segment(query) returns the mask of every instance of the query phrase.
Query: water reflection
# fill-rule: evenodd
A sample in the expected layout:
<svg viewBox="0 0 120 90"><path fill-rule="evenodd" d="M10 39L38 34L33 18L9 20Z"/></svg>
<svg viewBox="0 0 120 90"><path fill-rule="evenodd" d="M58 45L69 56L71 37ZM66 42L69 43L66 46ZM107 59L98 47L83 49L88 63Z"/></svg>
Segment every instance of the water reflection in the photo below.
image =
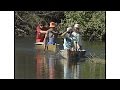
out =
<svg viewBox="0 0 120 90"><path fill-rule="evenodd" d="M37 79L48 79L46 78L50 79L54 79L55 77L55 70L54 59L53 55L51 55L45 54L45 55L41 53L41 50L39 49L37 49L36 58L36 62L37 70L36 71Z"/></svg>
<svg viewBox="0 0 120 90"><path fill-rule="evenodd" d="M54 79L55 77L55 64L53 55L50 55L49 60L49 79Z"/></svg>
<svg viewBox="0 0 120 90"><path fill-rule="evenodd" d="M80 68L77 60L73 61L75 60L64 60L64 79L79 79L80 72Z"/></svg>
<svg viewBox="0 0 120 90"><path fill-rule="evenodd" d="M42 51L42 50L38 49L40 48L35 49L34 47L35 47L33 43L34 41L26 39L17 39L15 46L15 78L18 79L18 78L21 79L104 79L105 77L105 64L101 64L88 62L88 58L84 59L86 60L77 59L71 60L67 60L61 57L59 54L47 53L44 55ZM101 44L97 43L90 44L86 42L86 44L84 45L87 51L86 55L90 53L95 52L96 57L97 56L103 54L102 57L103 58L92 58L96 61L100 60L98 59L103 59L103 61L105 56L104 47L105 46L102 42ZM82 61L84 62L81 62Z"/></svg>
<svg viewBox="0 0 120 90"><path fill-rule="evenodd" d="M64 60L64 79L71 78L71 71L70 67L71 67L69 62L67 61L69 60Z"/></svg>
<svg viewBox="0 0 120 90"><path fill-rule="evenodd" d="M104 65L93 63L87 62L86 63L85 58L66 60L68 59L59 59L59 58L58 54L53 54L49 53L43 54L43 52L39 49L37 49L36 52L36 78L39 79L85 79L104 78L105 76L104 71L106 71L102 69L104 69Z"/></svg>
<svg viewBox="0 0 120 90"><path fill-rule="evenodd" d="M39 79L43 78L42 75L44 69L44 64L46 59L44 58L46 57L41 56L40 53L40 49L37 49L36 62L37 69L36 73L37 77L36 75L37 79ZM42 67L43 69L41 69Z"/></svg>

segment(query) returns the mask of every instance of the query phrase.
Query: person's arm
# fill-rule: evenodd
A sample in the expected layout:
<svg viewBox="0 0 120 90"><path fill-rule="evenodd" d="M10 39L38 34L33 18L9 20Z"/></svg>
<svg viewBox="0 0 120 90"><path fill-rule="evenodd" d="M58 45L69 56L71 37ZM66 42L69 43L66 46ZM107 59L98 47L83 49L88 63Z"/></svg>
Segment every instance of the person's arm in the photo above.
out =
<svg viewBox="0 0 120 90"><path fill-rule="evenodd" d="M52 33L57 34L60 32L58 31L53 31L55 30L51 31Z"/></svg>
<svg viewBox="0 0 120 90"><path fill-rule="evenodd" d="M48 35L48 30L45 35L44 42L44 51L45 51L47 47L47 43Z"/></svg>
<svg viewBox="0 0 120 90"><path fill-rule="evenodd" d="M64 37L68 31L65 31L64 33L59 36Z"/></svg>
<svg viewBox="0 0 120 90"><path fill-rule="evenodd" d="M42 33L46 34L47 32L48 31L44 31L40 30L40 33Z"/></svg>
<svg viewBox="0 0 120 90"><path fill-rule="evenodd" d="M50 32L47 31L45 35L44 42L46 44L47 44L48 34Z"/></svg>
<svg viewBox="0 0 120 90"><path fill-rule="evenodd" d="M62 34L60 31L58 35L61 36Z"/></svg>
<svg viewBox="0 0 120 90"><path fill-rule="evenodd" d="M62 33L58 31L57 33L60 37L62 34Z"/></svg>

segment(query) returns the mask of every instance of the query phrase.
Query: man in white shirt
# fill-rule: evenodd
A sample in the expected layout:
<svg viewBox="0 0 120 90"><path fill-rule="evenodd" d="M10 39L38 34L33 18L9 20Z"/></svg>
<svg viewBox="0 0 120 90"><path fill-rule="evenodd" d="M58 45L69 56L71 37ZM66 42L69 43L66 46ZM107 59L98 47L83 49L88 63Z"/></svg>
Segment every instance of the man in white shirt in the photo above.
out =
<svg viewBox="0 0 120 90"><path fill-rule="evenodd" d="M64 45L63 43L64 49L71 49L73 47L73 43L72 30L73 32L72 27L68 27L67 30L68 31L66 31L60 36L64 37Z"/></svg>
<svg viewBox="0 0 120 90"><path fill-rule="evenodd" d="M80 25L79 24L75 24L74 27L74 31L72 33L74 41L74 46L76 50L82 50L82 39L81 41L82 38L80 30Z"/></svg>

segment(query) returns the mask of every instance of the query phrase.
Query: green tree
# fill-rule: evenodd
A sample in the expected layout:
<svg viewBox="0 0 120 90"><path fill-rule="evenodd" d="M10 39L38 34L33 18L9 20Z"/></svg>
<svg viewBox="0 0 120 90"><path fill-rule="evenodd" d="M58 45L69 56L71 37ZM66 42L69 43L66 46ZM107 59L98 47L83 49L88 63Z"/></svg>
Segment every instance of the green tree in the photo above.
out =
<svg viewBox="0 0 120 90"><path fill-rule="evenodd" d="M72 26L76 23L79 23L83 33L83 39L88 40L94 35L94 38L97 39L101 40L102 36L105 32L105 11L66 11L64 12L65 16L65 18L66 19L62 20L62 25L61 29L64 30L66 30L64 29L70 25L71 26Z"/></svg>
<svg viewBox="0 0 120 90"><path fill-rule="evenodd" d="M62 11L15 11L15 36L24 36L28 35L31 36L35 36L34 32L35 32L36 27L40 20L43 20L47 23L45 24L49 24L50 21L56 21L54 22L60 23L61 19L65 18L64 17L64 12Z"/></svg>

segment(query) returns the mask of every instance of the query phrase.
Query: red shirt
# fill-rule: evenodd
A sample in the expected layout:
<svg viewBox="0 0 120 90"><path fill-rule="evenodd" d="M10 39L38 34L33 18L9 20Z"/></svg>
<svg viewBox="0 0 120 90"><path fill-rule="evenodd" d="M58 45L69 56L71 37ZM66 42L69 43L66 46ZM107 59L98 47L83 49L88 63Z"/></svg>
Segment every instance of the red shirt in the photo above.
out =
<svg viewBox="0 0 120 90"><path fill-rule="evenodd" d="M43 31L47 31L47 28L45 27L42 28L44 29L40 29L39 24L36 29L36 42L43 42L45 37L45 34L39 32L42 30Z"/></svg>

